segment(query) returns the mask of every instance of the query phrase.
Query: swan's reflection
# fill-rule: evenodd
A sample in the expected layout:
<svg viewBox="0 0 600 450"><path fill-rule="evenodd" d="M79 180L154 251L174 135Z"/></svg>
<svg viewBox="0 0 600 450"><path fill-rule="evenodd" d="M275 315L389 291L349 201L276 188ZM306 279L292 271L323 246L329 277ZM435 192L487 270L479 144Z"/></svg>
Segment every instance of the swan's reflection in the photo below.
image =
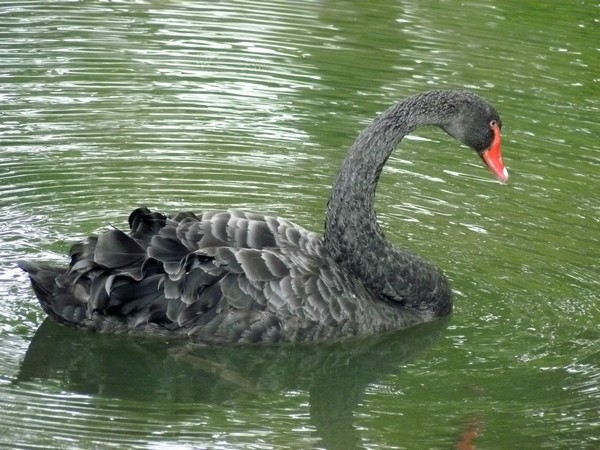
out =
<svg viewBox="0 0 600 450"><path fill-rule="evenodd" d="M389 334L367 337L329 344L214 347L198 347L179 341L165 342L159 339L134 336L89 334L61 326L47 319L37 331L26 353L17 382L38 379L58 380L63 389L78 393L124 399L161 401L175 403L218 403L241 397L258 397L265 392L285 392L291 390L304 390L309 393L311 420L326 448L354 448L361 440L353 424L353 413L360 401L368 384L376 382L387 374L400 371L402 364L413 360L437 341L447 326L448 319Z"/></svg>

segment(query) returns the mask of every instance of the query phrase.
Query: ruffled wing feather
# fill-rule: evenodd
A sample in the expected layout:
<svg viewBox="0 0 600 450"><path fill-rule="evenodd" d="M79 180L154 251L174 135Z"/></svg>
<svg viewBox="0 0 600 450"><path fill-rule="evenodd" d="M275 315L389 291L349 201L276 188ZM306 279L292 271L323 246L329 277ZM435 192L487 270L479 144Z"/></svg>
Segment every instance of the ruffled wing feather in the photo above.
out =
<svg viewBox="0 0 600 450"><path fill-rule="evenodd" d="M199 341L211 343L299 340L314 340L333 336L342 331L348 332L348 323L353 322L356 306L342 300L343 292L352 282L342 273L331 268L323 252L321 238L287 221L272 217L234 211L218 211L201 214L181 213L170 219L141 207L128 218L132 230L127 234L115 228L72 248L70 268L50 275L37 276L38 289L46 294L41 300L54 316L67 315L62 321L73 325L113 332L147 331L186 334ZM27 267L33 280L36 275L32 267Z"/></svg>

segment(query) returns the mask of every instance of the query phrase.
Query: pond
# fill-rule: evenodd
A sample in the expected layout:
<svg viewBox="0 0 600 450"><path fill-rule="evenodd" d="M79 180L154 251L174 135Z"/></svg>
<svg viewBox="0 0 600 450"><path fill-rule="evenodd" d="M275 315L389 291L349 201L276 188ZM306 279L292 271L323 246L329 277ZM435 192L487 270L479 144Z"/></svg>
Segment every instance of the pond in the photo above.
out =
<svg viewBox="0 0 600 450"><path fill-rule="evenodd" d="M600 8L596 2L468 1L287 2L282 0L205 2L167 1L76 2L4 1L0 16L0 295L0 444L12 448L254 448L371 448L600 448L600 121ZM126 229L129 212L141 205L166 212L231 208L279 214L315 232L322 232L325 207L335 172L359 131L390 105L419 91L466 87L491 101L503 117L503 157L512 178L501 186L474 155L438 129L423 128L403 141L386 165L377 193L378 219L388 238L435 261L450 277L455 295L455 314L444 320L381 336L318 345L254 346L195 348L183 341L130 336L96 335L69 329L46 320L25 276L15 265L18 259L65 263L70 244L114 226Z"/></svg>

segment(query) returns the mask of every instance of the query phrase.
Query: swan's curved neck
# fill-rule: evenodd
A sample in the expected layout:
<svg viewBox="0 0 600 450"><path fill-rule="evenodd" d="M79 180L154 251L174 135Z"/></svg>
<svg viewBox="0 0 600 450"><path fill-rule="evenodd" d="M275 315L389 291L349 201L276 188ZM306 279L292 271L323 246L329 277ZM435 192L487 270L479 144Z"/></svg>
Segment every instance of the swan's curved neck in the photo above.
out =
<svg viewBox="0 0 600 450"><path fill-rule="evenodd" d="M417 258L419 263L424 262L419 257L408 252L399 252L385 237L378 224L374 206L376 189L381 172L388 158L403 137L422 125L432 125L445 126L451 113L451 104L443 101L443 92L434 91L417 95L395 105L384 112L357 137L341 167L333 186L327 209L324 238L325 247L331 256L346 269L373 285L388 284L386 273L396 264L406 264L406 257ZM387 295L385 286L381 286L381 293ZM390 288L390 296L394 297L394 289ZM390 269L386 269L385 264L390 265Z"/></svg>
<svg viewBox="0 0 600 450"><path fill-rule="evenodd" d="M421 125L436 125L443 126L448 120L449 107L439 98L444 92L434 91L414 96L389 108L373 121L356 139L343 163L334 183L328 205L325 227L325 246L335 255L338 251L340 235L348 237L341 241L367 234L373 238L382 238L382 234L378 227L374 208L375 192L382 169L391 153L404 137Z"/></svg>

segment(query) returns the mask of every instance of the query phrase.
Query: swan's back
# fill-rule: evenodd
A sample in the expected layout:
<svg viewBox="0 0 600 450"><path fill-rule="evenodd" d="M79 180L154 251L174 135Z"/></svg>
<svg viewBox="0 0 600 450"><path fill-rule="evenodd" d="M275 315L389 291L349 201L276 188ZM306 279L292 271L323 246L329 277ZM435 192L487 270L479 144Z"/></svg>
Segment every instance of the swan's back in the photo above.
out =
<svg viewBox="0 0 600 450"><path fill-rule="evenodd" d="M64 324L104 332L125 333L130 332L165 333L190 336L195 340L208 343L306 341L328 340L364 332L364 328L388 329L386 315L389 307L377 308L373 296L356 279L337 267L324 251L321 237L285 220L269 216L233 211L210 212L200 215L181 213L172 218L141 208L134 211L129 218L131 229L129 234L113 229L72 248L70 268L60 269L25 263L20 264L30 275L35 291L47 313Z"/></svg>

